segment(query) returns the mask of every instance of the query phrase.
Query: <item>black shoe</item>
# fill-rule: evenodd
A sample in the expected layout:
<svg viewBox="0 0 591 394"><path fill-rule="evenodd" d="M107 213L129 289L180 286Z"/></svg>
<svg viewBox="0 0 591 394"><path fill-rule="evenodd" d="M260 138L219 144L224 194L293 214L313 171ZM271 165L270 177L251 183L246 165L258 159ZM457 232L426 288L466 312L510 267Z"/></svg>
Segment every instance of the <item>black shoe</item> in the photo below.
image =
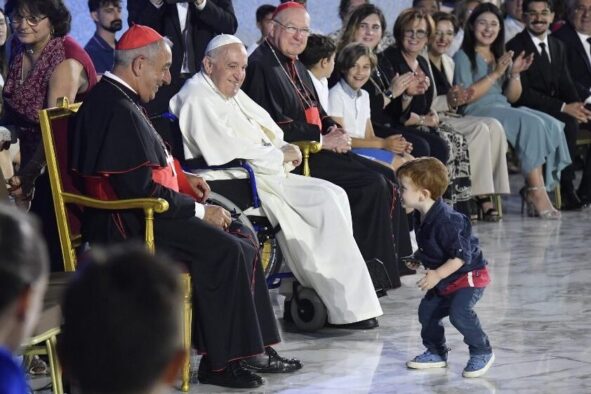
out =
<svg viewBox="0 0 591 394"><path fill-rule="evenodd" d="M583 206L581 201L575 192L573 190L569 191L563 191L561 195L561 210L567 211L576 210L580 210Z"/></svg>
<svg viewBox="0 0 591 394"><path fill-rule="evenodd" d="M256 388L261 386L264 382L263 378L242 367L240 361L231 361L223 371L212 371L208 368L207 361L204 362L204 358L202 358L199 368L198 375L198 379L201 384L208 384L233 388Z"/></svg>
<svg viewBox="0 0 591 394"><path fill-rule="evenodd" d="M362 330L373 329L379 326L377 318L372 318L364 320L358 322L345 324L329 324L330 327L337 328L349 329Z"/></svg>
<svg viewBox="0 0 591 394"><path fill-rule="evenodd" d="M258 356L242 360L241 365L245 368L258 373L290 373L298 370L302 368L302 363L296 359L289 359L282 357L271 347L266 347L264 356Z"/></svg>

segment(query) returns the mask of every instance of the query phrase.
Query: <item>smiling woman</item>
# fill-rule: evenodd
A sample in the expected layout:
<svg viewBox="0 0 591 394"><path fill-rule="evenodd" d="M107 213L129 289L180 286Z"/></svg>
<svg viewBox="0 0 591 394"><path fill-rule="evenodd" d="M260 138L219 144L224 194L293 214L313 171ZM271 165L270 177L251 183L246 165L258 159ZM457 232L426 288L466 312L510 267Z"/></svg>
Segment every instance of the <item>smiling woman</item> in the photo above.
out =
<svg viewBox="0 0 591 394"><path fill-rule="evenodd" d="M73 102L78 94L87 92L96 82L96 75L91 60L81 47L68 35L71 18L70 14L61 0L9 0L6 4L6 10L14 33L11 40L11 60L3 93L5 114L3 119L6 124L13 124L18 129L21 153L21 165L18 173L9 180L11 194L19 204L28 207L31 203L36 185L37 188L36 198L31 209L42 216L46 236L56 237L55 232L52 228L55 218L50 209L51 196L46 176L36 182L44 166L44 161L38 114L39 110L48 106L54 106L59 97L67 97ZM61 262L61 253L57 250L53 251L52 261ZM48 243L57 247L57 241Z"/></svg>

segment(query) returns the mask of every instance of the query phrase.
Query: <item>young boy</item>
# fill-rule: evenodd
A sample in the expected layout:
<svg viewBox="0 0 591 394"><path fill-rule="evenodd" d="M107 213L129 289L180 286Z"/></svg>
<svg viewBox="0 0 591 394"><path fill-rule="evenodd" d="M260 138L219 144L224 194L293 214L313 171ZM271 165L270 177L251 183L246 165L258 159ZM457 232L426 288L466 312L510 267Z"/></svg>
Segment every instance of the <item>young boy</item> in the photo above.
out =
<svg viewBox="0 0 591 394"><path fill-rule="evenodd" d="M335 62L336 46L333 40L329 37L317 34L311 34L308 39L304 52L300 54L298 58L306 67L315 87L320 103L325 112L329 113L329 96L328 79L331 75L335 66Z"/></svg>
<svg viewBox="0 0 591 394"><path fill-rule="evenodd" d="M441 197L448 185L447 167L435 158L424 157L409 161L399 168L397 173L402 185L402 199L406 208L416 210L415 218L420 220L420 224L414 226L416 232L419 249L413 255L414 261L409 264L409 268L417 269L421 263L426 269L425 276L416 283L420 288L427 291L420 304L418 312L423 343L427 349L424 353L407 362L407 367L412 369L441 368L447 366L447 350L442 319L448 315L452 324L464 337L464 342L469 346L470 358L463 372L464 377L472 378L484 375L494 361L494 355L487 336L481 326L473 307L482 296L485 287L490 281L486 267L487 263L479 246L478 240L472 233L469 218L455 211L443 202Z"/></svg>

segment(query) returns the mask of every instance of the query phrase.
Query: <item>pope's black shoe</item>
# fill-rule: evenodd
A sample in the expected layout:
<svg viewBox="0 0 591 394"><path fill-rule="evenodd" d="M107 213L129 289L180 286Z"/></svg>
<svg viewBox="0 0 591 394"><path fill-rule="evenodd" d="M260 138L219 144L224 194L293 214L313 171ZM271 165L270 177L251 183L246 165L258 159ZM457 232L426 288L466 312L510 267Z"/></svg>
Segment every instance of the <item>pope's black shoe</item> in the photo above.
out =
<svg viewBox="0 0 591 394"><path fill-rule="evenodd" d="M241 365L245 368L258 373L288 373L293 372L302 368L302 363L296 359L289 359L282 357L271 347L266 347L265 354L242 360Z"/></svg>
<svg viewBox="0 0 591 394"><path fill-rule="evenodd" d="M260 386L264 383L264 379L247 369L243 368L240 361L231 361L223 371L213 371L209 368L207 360L204 361L205 357L203 357L200 363L198 373L198 379L201 384L208 384L233 388L256 388Z"/></svg>
<svg viewBox="0 0 591 394"><path fill-rule="evenodd" d="M377 318L372 318L368 319L357 322L345 324L330 324L327 326L335 328L352 329L356 329L360 330L371 329L378 327L379 325Z"/></svg>

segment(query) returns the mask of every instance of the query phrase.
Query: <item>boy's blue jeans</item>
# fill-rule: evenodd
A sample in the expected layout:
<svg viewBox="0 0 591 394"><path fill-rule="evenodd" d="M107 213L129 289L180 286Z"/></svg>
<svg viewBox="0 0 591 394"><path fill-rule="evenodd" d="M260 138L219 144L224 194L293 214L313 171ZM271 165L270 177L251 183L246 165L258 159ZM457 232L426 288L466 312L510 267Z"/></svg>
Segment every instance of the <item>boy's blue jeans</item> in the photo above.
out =
<svg viewBox="0 0 591 394"><path fill-rule="evenodd" d="M433 353L446 356L448 350L445 337L442 319L448 315L452 325L464 336L464 341L469 347L470 355L489 354L492 350L487 336L482 329L478 318L473 308L476 303L482 296L484 288L469 288L461 289L445 297L439 296L434 289L428 291L420 304L418 312L420 322L422 326L421 334L424 346Z"/></svg>

